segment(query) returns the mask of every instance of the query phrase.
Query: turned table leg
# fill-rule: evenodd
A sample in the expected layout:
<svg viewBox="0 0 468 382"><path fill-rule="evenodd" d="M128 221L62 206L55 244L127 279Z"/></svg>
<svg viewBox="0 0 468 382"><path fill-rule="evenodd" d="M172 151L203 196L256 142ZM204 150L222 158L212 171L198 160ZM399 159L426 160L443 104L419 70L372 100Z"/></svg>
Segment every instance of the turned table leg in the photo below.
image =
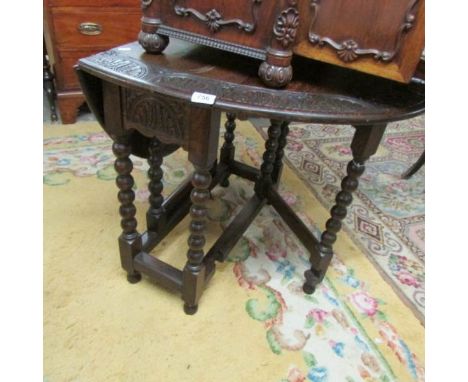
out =
<svg viewBox="0 0 468 382"><path fill-rule="evenodd" d="M415 163L409 168L401 175L401 178L406 180L412 177L425 163L425 151L424 151Z"/></svg>
<svg viewBox="0 0 468 382"><path fill-rule="evenodd" d="M236 115L231 113L226 113L227 119L225 126L226 131L224 135L224 143L221 149L220 158L220 162L225 164L229 166L233 163L235 155L235 147L233 143L235 136L234 131L236 127ZM219 183L223 187L229 187L229 174Z"/></svg>
<svg viewBox="0 0 468 382"><path fill-rule="evenodd" d="M275 161L274 167L272 175L272 179L274 183L278 184L281 177L283 167L284 149L287 144L287 137L289 133L289 122L283 122L281 125L281 133L278 139L278 147L276 152Z"/></svg>
<svg viewBox="0 0 468 382"><path fill-rule="evenodd" d="M150 140L148 163L149 165L148 176L150 180L148 187L150 193L149 200L150 206L146 215L148 231L155 232L160 232L165 223L165 218L166 216L163 204L164 199L162 194L163 188L163 184L162 180L163 176L163 171L161 167L163 159L162 145L158 138L155 137Z"/></svg>
<svg viewBox="0 0 468 382"><path fill-rule="evenodd" d="M318 262L315 257L311 256L311 268L305 272L305 282L303 286L304 292L310 294L314 292L316 287L323 279L333 256L333 245L337 238L337 233L341 230L342 224L342 220L346 217L348 208L352 202L353 198L352 193L357 190L359 184L358 179L364 173L365 167L365 162L376 152L386 127L385 123L371 126L356 126L356 131L351 144L353 159L348 163L346 176L341 183L341 190L337 193L335 205L331 208L331 217L326 223L326 230L322 233L320 242L317 247L318 257Z"/></svg>
<svg viewBox="0 0 468 382"><path fill-rule="evenodd" d="M113 145L113 151L117 159L115 161L115 169L117 173L116 183L119 188L118 199L121 205L119 210L121 218L122 233L119 238L119 244L122 266L127 272L127 278L130 283L135 283L141 280L141 274L134 269L133 263L133 259L141 250L141 238L137 231L136 208L133 203L135 199L135 194L132 188L134 184L134 180L131 174L133 168L133 164L130 158L131 148L127 138L119 138Z"/></svg>
<svg viewBox="0 0 468 382"><path fill-rule="evenodd" d="M260 176L255 184L255 192L258 197L263 198L267 196L268 190L272 186L274 182L272 177L276 167L276 157L279 146L278 139L281 135L283 122L278 120L271 120L271 124L268 130L268 138L265 144L265 151L263 155L263 162L260 169Z"/></svg>
<svg viewBox="0 0 468 382"><path fill-rule="evenodd" d="M190 235L188 241L189 249L187 253L187 262L183 272L183 279L184 287L183 291L184 307L185 314L192 314L196 313L198 306L198 301L203 291L205 276L205 267L203 263L206 225L207 221L207 203L210 197L209 188L212 178L208 167L195 166L195 171L192 178L192 184L194 188L191 193L192 206L190 212L191 219L190 228Z"/></svg>

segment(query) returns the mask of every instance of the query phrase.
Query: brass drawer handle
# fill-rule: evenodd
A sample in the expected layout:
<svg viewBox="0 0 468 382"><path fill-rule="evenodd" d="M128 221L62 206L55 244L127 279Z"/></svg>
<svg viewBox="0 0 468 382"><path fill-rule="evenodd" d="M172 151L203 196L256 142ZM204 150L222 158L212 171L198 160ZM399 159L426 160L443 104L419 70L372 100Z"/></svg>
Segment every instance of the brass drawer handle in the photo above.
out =
<svg viewBox="0 0 468 382"><path fill-rule="evenodd" d="M91 22L84 22L80 24L78 29L81 34L88 35L98 35L102 33L102 26L99 24Z"/></svg>

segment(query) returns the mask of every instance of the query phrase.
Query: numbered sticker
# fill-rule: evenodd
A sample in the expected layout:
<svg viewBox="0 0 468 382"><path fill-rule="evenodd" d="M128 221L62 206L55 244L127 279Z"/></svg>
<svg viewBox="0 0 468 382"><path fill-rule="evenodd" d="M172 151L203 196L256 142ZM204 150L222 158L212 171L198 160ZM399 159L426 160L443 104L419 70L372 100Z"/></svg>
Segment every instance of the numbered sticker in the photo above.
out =
<svg viewBox="0 0 468 382"><path fill-rule="evenodd" d="M197 92L195 92L192 94L191 101L195 103L200 103L205 104L212 105L215 103L216 97L215 95L208 94Z"/></svg>

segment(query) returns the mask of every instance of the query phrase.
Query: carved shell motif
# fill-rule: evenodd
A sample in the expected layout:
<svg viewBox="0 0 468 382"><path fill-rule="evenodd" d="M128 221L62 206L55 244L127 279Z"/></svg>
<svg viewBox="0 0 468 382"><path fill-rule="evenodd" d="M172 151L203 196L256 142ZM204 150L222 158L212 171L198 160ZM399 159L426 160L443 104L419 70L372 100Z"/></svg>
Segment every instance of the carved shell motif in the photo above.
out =
<svg viewBox="0 0 468 382"><path fill-rule="evenodd" d="M296 36L297 30L299 23L299 13L297 9L291 7L281 12L281 13L278 17L273 31L276 38L281 44L286 49L290 44L294 42Z"/></svg>
<svg viewBox="0 0 468 382"><path fill-rule="evenodd" d="M340 48L337 52L338 57L345 62L351 62L357 59L358 55L356 51L359 47L357 43L354 40L350 39L345 41L341 44Z"/></svg>

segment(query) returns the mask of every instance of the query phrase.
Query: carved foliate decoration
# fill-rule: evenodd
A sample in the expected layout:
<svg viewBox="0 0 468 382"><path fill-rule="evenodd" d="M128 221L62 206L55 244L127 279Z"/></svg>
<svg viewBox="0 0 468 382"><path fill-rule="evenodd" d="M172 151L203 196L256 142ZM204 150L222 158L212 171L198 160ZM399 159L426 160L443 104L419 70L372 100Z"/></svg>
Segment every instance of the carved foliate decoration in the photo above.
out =
<svg viewBox="0 0 468 382"><path fill-rule="evenodd" d="M327 45L335 49L337 56L343 61L347 63L352 62L363 56L372 56L376 61L390 62L396 55L399 52L404 35L407 32L413 27L415 20L415 11L419 0L412 0L409 4L402 23L396 36L394 48L390 51L383 51L373 48L362 48L354 39L349 38L341 42L338 42L329 37L317 35L313 30L314 25L317 18L321 0L311 0L312 17L309 32L309 40L313 45L317 45L321 47Z"/></svg>
<svg viewBox="0 0 468 382"><path fill-rule="evenodd" d="M127 57L119 55L115 50L110 50L94 56L91 56L89 59L99 64L116 72L120 73L136 78L142 78L146 76L148 72L148 68L142 63L127 56Z"/></svg>
<svg viewBox="0 0 468 382"><path fill-rule="evenodd" d="M125 126L136 129L148 136L154 136L158 131L158 138L166 144L174 143L180 145L188 139L184 134L184 127L189 122L182 117L190 114L185 109L189 104L189 100L194 91L217 95L217 100L234 105L250 105L255 104L257 108L268 110L276 108L280 105L282 110L289 113L308 113L312 111L330 110L332 104L334 111L338 114L347 114L360 113L364 110L368 110L369 106L367 102L360 103L348 97L338 96L327 94L311 94L289 91L277 91L256 87L254 91L248 92L238 85L223 82L193 75L189 76L178 73L158 65L145 64L140 60L136 60L124 53L116 50L111 50L81 60L84 67L98 68L100 73L117 78L113 73L125 73L131 81L138 79L139 83L150 89L155 87L159 90L135 91L125 90L125 99L124 106L126 122ZM283 81L287 79L290 75L288 67L274 67L270 69L267 64L262 66L267 79ZM155 91L175 93L179 100L167 95L158 95ZM159 111L157 104L164 105Z"/></svg>
<svg viewBox="0 0 468 382"><path fill-rule="evenodd" d="M297 30L299 23L299 11L295 8L291 7L282 11L277 18L273 31L276 38L284 48L287 48L295 41Z"/></svg>
<svg viewBox="0 0 468 382"><path fill-rule="evenodd" d="M185 143L185 134L187 122L186 120L188 113L186 113L187 103L165 96L159 95L155 93L133 90L125 90L124 113L127 127L137 129L147 136L154 136L157 131L157 138L166 143L172 143L181 144Z"/></svg>
<svg viewBox="0 0 468 382"><path fill-rule="evenodd" d="M283 109L289 111L318 109L319 110L330 107L329 97L325 95L290 92L285 91L281 92L265 89L257 88L251 92L245 92L239 86L226 83L220 85L218 81L200 77L190 77L167 72L169 73L163 73L157 78L152 79L151 82L171 91L186 92L189 97L195 90L210 94L216 95L217 99L221 99L225 102L230 102L238 104L247 105L254 103L267 109L276 107L275 105L281 104ZM337 110L352 110L356 112L362 111L366 106L358 103L345 97L336 97L335 104ZM275 76L279 76L285 80L291 74L287 67L274 67L266 75L273 80ZM264 66L265 70L269 68Z"/></svg>
<svg viewBox="0 0 468 382"><path fill-rule="evenodd" d="M262 2L262 0L251 0L252 2L251 6L252 22L247 22L240 19L231 19L225 20L220 12L214 8L209 11L204 13L192 8L187 8L177 4L174 5L174 10L177 15L185 17L191 16L205 23L210 31L214 33L218 32L222 27L234 25L239 29L245 32L251 33L255 31L257 24L257 13L258 7ZM175 3L180 2L176 0Z"/></svg>

